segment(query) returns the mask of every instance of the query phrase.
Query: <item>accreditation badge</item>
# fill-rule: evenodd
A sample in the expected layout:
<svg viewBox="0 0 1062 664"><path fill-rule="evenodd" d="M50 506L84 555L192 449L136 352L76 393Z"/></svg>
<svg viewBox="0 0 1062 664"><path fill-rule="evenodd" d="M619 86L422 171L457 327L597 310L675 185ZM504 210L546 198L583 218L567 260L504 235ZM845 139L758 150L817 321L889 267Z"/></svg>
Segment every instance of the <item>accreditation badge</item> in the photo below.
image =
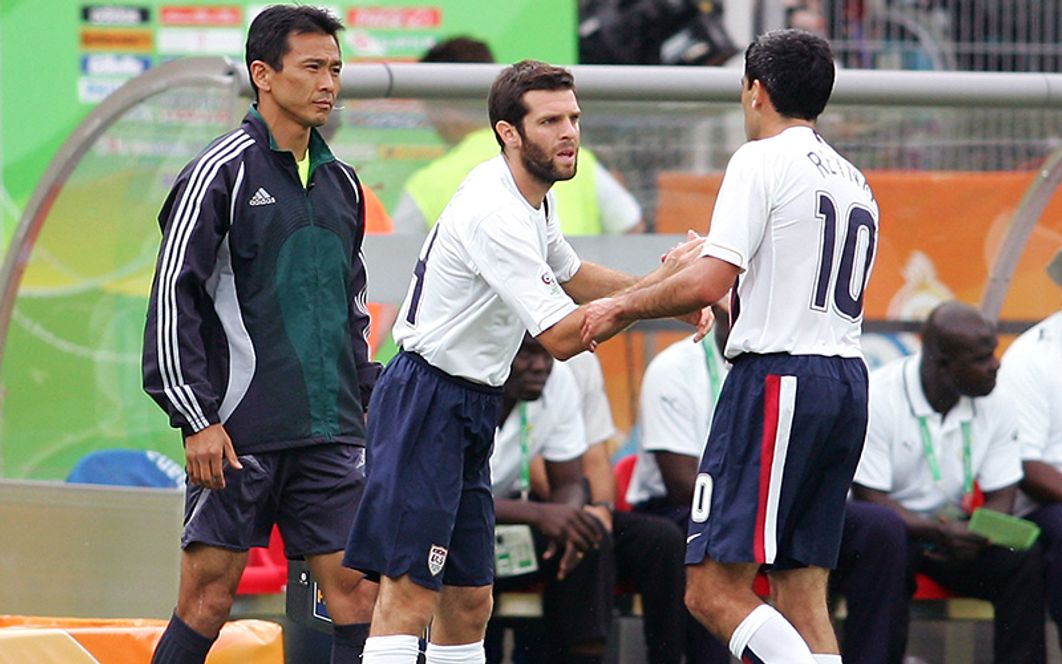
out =
<svg viewBox="0 0 1062 664"><path fill-rule="evenodd" d="M495 526L495 577L500 578L512 577L536 572L538 568L537 560L531 528L524 524L505 524Z"/></svg>

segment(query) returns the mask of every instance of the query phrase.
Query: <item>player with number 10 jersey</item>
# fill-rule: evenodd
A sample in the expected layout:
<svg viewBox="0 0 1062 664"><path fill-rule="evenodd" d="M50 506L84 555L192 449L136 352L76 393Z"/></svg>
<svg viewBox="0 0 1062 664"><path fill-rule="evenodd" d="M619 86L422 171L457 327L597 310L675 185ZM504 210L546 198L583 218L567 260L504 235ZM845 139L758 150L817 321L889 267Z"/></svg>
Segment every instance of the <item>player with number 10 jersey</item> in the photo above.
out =
<svg viewBox="0 0 1062 664"><path fill-rule="evenodd" d="M879 216L877 204L863 174L830 147L812 127L792 127L775 136L746 143L730 158L701 255L717 257L743 270L733 291L732 326L724 352L729 359L745 353L862 357L860 342L864 290L874 261Z"/></svg>
<svg viewBox="0 0 1062 664"><path fill-rule="evenodd" d="M868 420L867 373L860 346L863 300L877 245L879 211L864 175L823 141L815 125L831 94L836 70L829 45L818 36L796 29L762 34L747 48L740 95L748 142L736 151L727 168L699 256L670 279L587 305L583 328L584 344L606 339L633 320L682 314L731 293L731 329L724 353L733 364L720 394L694 488L687 542L687 606L741 661L795 664L841 661L825 604L828 570L836 566L847 494L862 450ZM770 571L774 607L765 604L749 589L759 569Z"/></svg>

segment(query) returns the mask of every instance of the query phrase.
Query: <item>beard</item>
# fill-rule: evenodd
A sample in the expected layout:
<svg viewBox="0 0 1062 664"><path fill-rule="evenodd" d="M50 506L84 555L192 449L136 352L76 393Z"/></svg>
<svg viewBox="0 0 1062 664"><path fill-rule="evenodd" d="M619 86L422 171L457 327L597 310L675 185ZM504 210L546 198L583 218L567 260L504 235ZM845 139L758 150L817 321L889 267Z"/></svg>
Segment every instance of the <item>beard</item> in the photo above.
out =
<svg viewBox="0 0 1062 664"><path fill-rule="evenodd" d="M569 180L575 176L577 169L577 161L578 155L576 151L576 159L572 166L570 173L560 168L540 145L530 140L520 131L523 145L521 152L521 160L522 164L529 174L543 182L550 185L557 181Z"/></svg>

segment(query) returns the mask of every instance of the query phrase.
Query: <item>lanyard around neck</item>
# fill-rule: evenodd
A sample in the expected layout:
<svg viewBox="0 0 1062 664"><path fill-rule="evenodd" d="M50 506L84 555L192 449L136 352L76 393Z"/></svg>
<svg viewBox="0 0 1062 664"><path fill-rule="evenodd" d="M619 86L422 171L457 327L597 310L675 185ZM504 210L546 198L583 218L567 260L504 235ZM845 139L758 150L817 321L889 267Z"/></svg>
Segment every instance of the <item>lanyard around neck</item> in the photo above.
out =
<svg viewBox="0 0 1062 664"><path fill-rule="evenodd" d="M934 480L939 483L942 478L940 467L932 443L932 439L929 432L926 416L919 416L918 420L924 454ZM963 470L964 478L963 487L964 495L968 495L973 489L973 478L971 454L971 437L970 422L964 421L961 425L963 444Z"/></svg>
<svg viewBox="0 0 1062 664"><path fill-rule="evenodd" d="M711 345L713 342L710 336L706 336L700 341L703 352L708 373L710 390L713 397L713 403L718 400L718 397L721 390L721 384L718 367L714 357L715 353Z"/></svg>
<svg viewBox="0 0 1062 664"><path fill-rule="evenodd" d="M520 445L520 474L519 478L520 486L520 494L521 500L525 500L529 499L530 485L530 427L527 414L527 406L526 402L519 402L518 408L520 423L519 437Z"/></svg>

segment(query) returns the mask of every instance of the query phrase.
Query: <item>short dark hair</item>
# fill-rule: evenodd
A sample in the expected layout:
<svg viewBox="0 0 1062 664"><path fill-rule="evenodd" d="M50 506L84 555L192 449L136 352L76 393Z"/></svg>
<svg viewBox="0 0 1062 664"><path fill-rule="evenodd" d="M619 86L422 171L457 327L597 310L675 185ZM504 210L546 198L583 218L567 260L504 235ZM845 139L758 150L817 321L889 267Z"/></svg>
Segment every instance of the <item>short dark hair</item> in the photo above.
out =
<svg viewBox="0 0 1062 664"><path fill-rule="evenodd" d="M835 78L835 67L830 46L825 39L809 32L793 29L770 31L760 36L749 45L745 54L745 84L750 86L754 80L759 80L766 90L776 111L782 116L815 121L825 108L831 94Z"/></svg>
<svg viewBox="0 0 1062 664"><path fill-rule="evenodd" d="M495 127L498 122L504 120L522 132L522 122L528 111L523 98L526 93L533 90L575 90L574 78L569 70L534 60L523 60L503 69L496 78L491 87L488 99L489 120L499 146L505 146Z"/></svg>
<svg viewBox="0 0 1062 664"><path fill-rule="evenodd" d="M494 63L495 59L490 47L485 42L466 36L456 36L437 43L420 58L420 62L429 63Z"/></svg>
<svg viewBox="0 0 1062 664"><path fill-rule="evenodd" d="M257 60L264 62L277 72L283 69L283 57L290 51L289 35L294 34L313 33L330 35L339 47L338 32L343 29L342 23L330 12L321 8L302 5L272 5L267 7L255 17L249 28L245 50L245 61L249 77L251 73L251 63ZM257 100L258 90L252 79L251 84Z"/></svg>

